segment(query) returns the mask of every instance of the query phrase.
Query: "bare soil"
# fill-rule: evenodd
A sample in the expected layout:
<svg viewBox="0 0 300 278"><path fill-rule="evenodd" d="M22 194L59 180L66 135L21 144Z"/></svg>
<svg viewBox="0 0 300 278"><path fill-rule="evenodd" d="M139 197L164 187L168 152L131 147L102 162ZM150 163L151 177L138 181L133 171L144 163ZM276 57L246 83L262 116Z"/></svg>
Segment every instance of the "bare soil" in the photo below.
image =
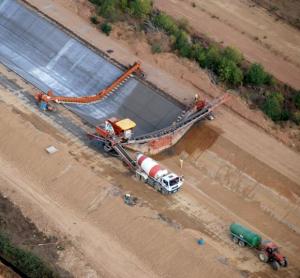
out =
<svg viewBox="0 0 300 278"><path fill-rule="evenodd" d="M0 277L3 278L20 278L20 276L18 275L9 268L3 264L1 262L0 265Z"/></svg>
<svg viewBox="0 0 300 278"><path fill-rule="evenodd" d="M291 0L253 0L251 1L258 5L265 8L269 12L276 17L287 22L293 26L299 29L300 29L300 3L299 1Z"/></svg>
<svg viewBox="0 0 300 278"><path fill-rule="evenodd" d="M34 223L31 222L31 220L23 215L19 208L14 205L6 196L0 195L0 232L8 236L12 244L25 250L30 251L39 257L47 264L56 272L62 277L71 277L71 274L59 267L57 264L59 257L59 249L63 248L64 243L55 237L48 236L42 232L38 230ZM0 183L5 185L6 181L0 177Z"/></svg>
<svg viewBox="0 0 300 278"><path fill-rule="evenodd" d="M0 191L20 207L23 214L30 218L45 233L69 240L58 264L77 277L196 277L200 276L223 277L299 277L300 227L299 216L300 156L246 119L254 118L272 132L271 124L257 111L251 111L235 97L230 104L240 110L243 118L230 108L220 108L216 113L216 121L196 125L178 145L157 157L161 164L175 172L185 176L185 184L179 193L168 197L162 196L147 186L135 180L121 162L98 151L82 138L87 127L73 114L62 108L56 113L46 114L38 111L32 99L36 89L25 83L13 73L1 67L1 74L6 77L6 88L1 88L0 117L0 175L7 183L0 183ZM126 65L140 59L149 80L184 103L189 103L199 91L206 97L219 95L224 92L212 84L207 74L190 62L178 58L171 54L153 55L142 33L137 36L132 30L119 33L122 29L115 28L111 38L101 34L87 23L91 11L88 3L84 1L36 1L30 2L101 50L114 49L111 57ZM288 268L274 273L269 266L260 262L255 251L246 248L241 249L232 243L227 229L232 221L239 222L279 244L284 254L288 256L290 264ZM138 205L134 207L125 206L121 197L128 191L138 198ZM44 151L49 144L57 147L59 152L51 156ZM205 240L204 247L197 244L199 237ZM178 159L184 159L182 170Z"/></svg>
<svg viewBox="0 0 300 278"><path fill-rule="evenodd" d="M287 155L285 147L274 140L272 144L276 151L284 150L281 159L289 159L282 165L271 165L275 168L259 163L256 152L252 153L252 162L242 143L238 148L227 136L225 130L210 123L197 125L181 142L168 152L157 157L162 164L185 177L185 185L180 193L166 198L134 179L121 162L91 149L68 131L55 123L56 116L63 120L73 114L63 109L56 114L42 114L27 95L34 94L34 88L21 82L17 76L2 69L10 80L15 79L21 89L14 90L10 87L1 91L0 114L0 128L5 131L0 138L0 174L7 183L0 183L0 190L21 207L22 213L31 219L41 230L69 241L60 257L59 266L79 277L176 277L195 277L200 273L214 277L233 277L242 275L248 277L297 277L299 261L298 257L300 237L298 213L299 185L298 172L293 170L300 158ZM247 249L241 250L232 243L228 234L228 225L234 221L240 222L279 244L285 254L289 257L290 265L288 269L283 269L278 273L274 273L269 266L260 263L255 252ZM122 202L122 195L129 192L138 198L138 206L128 207ZM282 175L281 187L274 186L273 181L267 179L275 174ZM60 151L50 157L44 150L49 145L55 145ZM204 238L206 244L201 247L197 243L198 238ZM179 166L179 158L184 159L183 170ZM77 121L78 129L85 127ZM264 142L266 134L259 139ZM285 190L280 196L280 187ZM270 158L267 149L264 153ZM289 173L285 166L290 166Z"/></svg>
<svg viewBox="0 0 300 278"><path fill-rule="evenodd" d="M178 19L183 18L187 19L192 29L226 46L232 46L240 50L248 61L261 63L265 68L279 80L287 84L296 89L300 89L300 35L298 30L283 22L277 20L264 9L246 0L218 1L211 1L199 0L193 1L170 0L160 0L155 2L155 6ZM191 5L192 2L196 3L196 8Z"/></svg>

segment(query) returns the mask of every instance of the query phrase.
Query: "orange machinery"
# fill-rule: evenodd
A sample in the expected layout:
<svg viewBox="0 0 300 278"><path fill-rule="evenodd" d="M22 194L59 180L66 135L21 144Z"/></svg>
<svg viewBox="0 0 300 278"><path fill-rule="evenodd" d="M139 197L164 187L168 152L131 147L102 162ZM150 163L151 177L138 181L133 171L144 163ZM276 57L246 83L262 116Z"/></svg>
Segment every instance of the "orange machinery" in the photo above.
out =
<svg viewBox="0 0 300 278"><path fill-rule="evenodd" d="M40 92L35 95L35 98L39 104L42 103L48 104L43 107L47 107L43 110L52 110L50 105L49 107L49 102L62 103L85 104L87 104L97 102L104 98L106 96L111 92L118 88L124 82L134 73L141 71L139 62L136 62L124 73L118 78L110 85L106 88L97 93L97 94L89 96L77 97L55 96L51 90L49 90L47 94Z"/></svg>

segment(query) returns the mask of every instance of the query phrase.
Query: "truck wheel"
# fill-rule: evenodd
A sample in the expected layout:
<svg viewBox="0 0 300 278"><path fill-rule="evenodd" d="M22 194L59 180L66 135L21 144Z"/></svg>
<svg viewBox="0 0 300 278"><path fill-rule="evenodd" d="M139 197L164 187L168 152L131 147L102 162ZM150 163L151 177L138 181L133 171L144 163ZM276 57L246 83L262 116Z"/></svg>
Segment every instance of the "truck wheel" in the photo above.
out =
<svg viewBox="0 0 300 278"><path fill-rule="evenodd" d="M245 246L245 242L241 240L240 239L238 243L240 247L244 247Z"/></svg>
<svg viewBox="0 0 300 278"><path fill-rule="evenodd" d="M168 195L168 191L164 189L162 189L162 194L164 195Z"/></svg>
<svg viewBox="0 0 300 278"><path fill-rule="evenodd" d="M239 240L237 237L233 236L232 239L235 244L238 244Z"/></svg>
<svg viewBox="0 0 300 278"><path fill-rule="evenodd" d="M280 269L280 266L278 262L277 261L273 261L271 264L274 271L275 270L276 271Z"/></svg>
<svg viewBox="0 0 300 278"><path fill-rule="evenodd" d="M268 258L266 254L264 253L266 252L260 252L258 256L260 260L261 261L266 263L268 260Z"/></svg>
<svg viewBox="0 0 300 278"><path fill-rule="evenodd" d="M160 186L156 184L155 183L154 187L156 191L160 192Z"/></svg>

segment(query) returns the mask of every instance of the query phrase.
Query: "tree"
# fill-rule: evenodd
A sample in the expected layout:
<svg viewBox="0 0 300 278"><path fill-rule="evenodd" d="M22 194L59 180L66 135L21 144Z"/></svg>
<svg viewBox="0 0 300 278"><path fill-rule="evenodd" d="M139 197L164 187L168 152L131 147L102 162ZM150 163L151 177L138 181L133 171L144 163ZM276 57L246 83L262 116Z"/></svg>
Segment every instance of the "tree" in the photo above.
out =
<svg viewBox="0 0 300 278"><path fill-rule="evenodd" d="M191 53L191 44L190 46L189 40L187 34L183 31L179 31L176 37L175 46L175 47L179 52L180 56L187 57L189 57Z"/></svg>
<svg viewBox="0 0 300 278"><path fill-rule="evenodd" d="M107 19L111 20L115 20L117 18L117 14L118 14L116 7L117 8L118 1L116 0L103 0L99 10L99 14Z"/></svg>
<svg viewBox="0 0 300 278"><path fill-rule="evenodd" d="M241 70L236 64L233 60L229 60L226 58L222 58L222 59L218 68L218 72L220 80L226 83L234 86L239 85L242 83L243 79L243 74Z"/></svg>
<svg viewBox="0 0 300 278"><path fill-rule="evenodd" d="M109 36L111 31L112 31L112 27L109 23L105 22L106 23L101 24L101 28L102 32L106 34L108 36Z"/></svg>
<svg viewBox="0 0 300 278"><path fill-rule="evenodd" d="M201 45L197 43L198 44L193 44L192 49L191 47L191 52L190 57L198 62L198 63L201 67L205 67L206 56L206 52L205 48L201 47Z"/></svg>
<svg viewBox="0 0 300 278"><path fill-rule="evenodd" d="M179 29L176 23L173 19L173 18L161 12L158 15L154 17L153 22L155 26L164 30L169 34L172 35L176 35L177 33L178 35Z"/></svg>
<svg viewBox="0 0 300 278"><path fill-rule="evenodd" d="M243 59L243 55L237 50L231 47L226 47L221 55L225 58L232 61L238 65L241 64L241 63Z"/></svg>
<svg viewBox="0 0 300 278"><path fill-rule="evenodd" d="M145 18L149 15L152 9L152 2L149 0L132 0L130 3L130 8L132 11L133 15L137 17L138 18L144 19Z"/></svg>
<svg viewBox="0 0 300 278"><path fill-rule="evenodd" d="M264 84L267 80L267 73L265 72L263 67L259 64L255 64L257 63L253 64L252 64L246 74L246 82L253 85L260 86Z"/></svg>
<svg viewBox="0 0 300 278"><path fill-rule="evenodd" d="M216 73L219 66L221 59L221 53L219 48L215 45L211 46L210 46L207 52L206 57L205 66L210 69L214 71Z"/></svg>
<svg viewBox="0 0 300 278"><path fill-rule="evenodd" d="M281 120L282 116L282 108L284 100L284 96L280 93L278 92L274 92L276 93L269 93L266 98L265 102L263 106L263 110L267 116L269 116L273 121L277 121Z"/></svg>

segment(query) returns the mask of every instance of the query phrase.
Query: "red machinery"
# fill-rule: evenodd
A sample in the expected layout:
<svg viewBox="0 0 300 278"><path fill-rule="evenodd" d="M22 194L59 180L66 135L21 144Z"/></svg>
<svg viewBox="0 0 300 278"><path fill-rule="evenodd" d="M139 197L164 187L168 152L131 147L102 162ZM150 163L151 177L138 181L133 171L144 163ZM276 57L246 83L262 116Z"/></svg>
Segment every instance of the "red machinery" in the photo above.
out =
<svg viewBox="0 0 300 278"><path fill-rule="evenodd" d="M260 245L261 250L259 254L259 259L264 262L269 263L270 263L272 267L275 270L279 270L281 266L282 267L286 267L288 266L288 262L285 256L282 255L279 251L278 247L275 243L268 240L264 240L266 241L262 241L261 246Z"/></svg>

